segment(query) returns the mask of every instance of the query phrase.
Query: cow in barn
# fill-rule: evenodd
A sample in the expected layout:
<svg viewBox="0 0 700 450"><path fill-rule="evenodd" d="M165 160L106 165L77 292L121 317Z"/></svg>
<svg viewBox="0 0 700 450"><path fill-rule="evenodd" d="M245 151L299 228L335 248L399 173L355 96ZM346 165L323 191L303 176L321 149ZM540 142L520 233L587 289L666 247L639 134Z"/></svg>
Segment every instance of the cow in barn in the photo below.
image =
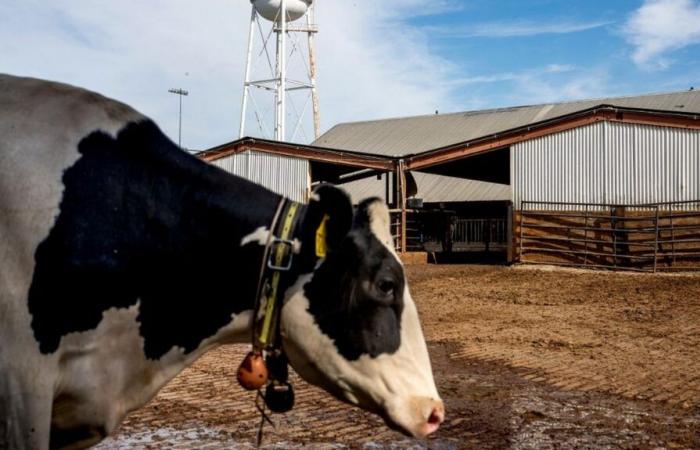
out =
<svg viewBox="0 0 700 450"><path fill-rule="evenodd" d="M204 162L178 148L148 119L129 107L86 90L47 81L0 75L0 449L80 448L94 444L115 430L127 413L145 404L170 380L207 351L224 343L249 342L261 263L280 196ZM303 377L342 400L381 415L389 426L421 438L436 430L444 418L444 407L434 384L428 352L402 266L393 249L387 207L377 199L366 200L354 210L345 192L325 185L314 192L308 205L299 205L300 224L294 236L292 278L285 286L279 321L280 339L292 367ZM326 253L320 257L312 248L323 220Z"/></svg>

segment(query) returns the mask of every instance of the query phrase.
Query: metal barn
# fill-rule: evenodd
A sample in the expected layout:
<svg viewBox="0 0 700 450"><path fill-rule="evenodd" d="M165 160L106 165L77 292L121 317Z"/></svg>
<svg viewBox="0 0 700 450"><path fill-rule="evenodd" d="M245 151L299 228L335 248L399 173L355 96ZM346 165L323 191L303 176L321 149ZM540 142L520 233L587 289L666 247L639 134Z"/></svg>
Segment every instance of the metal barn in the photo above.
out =
<svg viewBox="0 0 700 450"><path fill-rule="evenodd" d="M700 256L700 91L604 99L338 124L309 146L267 142L264 151L268 156L307 159L306 189L318 181L334 182L347 189L355 201L371 195L385 198L395 213L396 246L401 252L420 251L445 259L456 253L486 256L499 252L509 261L646 270L693 267ZM262 150L249 142L238 141L204 153L204 157L223 165L214 155L235 159L248 152ZM283 185L266 184L281 193L292 195ZM296 182L293 193L297 196L302 184ZM268 173L262 164L256 170Z"/></svg>

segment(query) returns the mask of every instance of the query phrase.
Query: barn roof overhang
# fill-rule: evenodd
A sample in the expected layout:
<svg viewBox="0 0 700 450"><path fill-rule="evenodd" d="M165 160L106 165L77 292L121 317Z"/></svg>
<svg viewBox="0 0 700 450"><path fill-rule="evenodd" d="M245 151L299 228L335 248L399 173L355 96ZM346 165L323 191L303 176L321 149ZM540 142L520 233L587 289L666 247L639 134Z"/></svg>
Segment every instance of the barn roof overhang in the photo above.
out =
<svg viewBox="0 0 700 450"><path fill-rule="evenodd" d="M396 162L394 158L366 153L298 144L249 137L245 137L238 140L203 151L196 155L200 158L209 162L247 151L253 151L273 154L283 156L307 159L314 162L340 166L347 169L341 171L346 173L364 169L372 169L382 171L391 171L396 169Z"/></svg>

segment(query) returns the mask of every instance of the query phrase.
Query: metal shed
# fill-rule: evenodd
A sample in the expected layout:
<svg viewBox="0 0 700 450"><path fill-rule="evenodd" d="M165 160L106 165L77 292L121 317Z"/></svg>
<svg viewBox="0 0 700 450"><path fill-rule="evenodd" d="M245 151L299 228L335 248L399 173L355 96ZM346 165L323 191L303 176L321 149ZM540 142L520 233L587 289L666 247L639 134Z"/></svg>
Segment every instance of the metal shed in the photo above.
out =
<svg viewBox="0 0 700 450"><path fill-rule="evenodd" d="M617 209L621 206L647 205L674 202L689 201L675 209L694 209L694 201L700 202L700 92L686 92L603 99L340 124L334 127L309 146L247 139L204 152L203 157L210 160L250 151L308 160L308 186L321 180L341 184L357 200L370 195L383 196L396 212L396 246L403 252L409 250L412 214L421 212L421 203L435 209L475 208L479 211L489 211L488 204L507 222L509 260L523 260L528 248L522 210L567 212L606 210L609 224L597 227L597 233L609 233L609 237L597 240L617 239L612 230L622 223L629 227L632 221ZM591 227L586 216L584 224L570 225L567 232L578 240L577 232ZM583 252L588 262L589 236L585 230ZM659 229L660 219L655 217L656 241L664 234ZM614 265L619 265L618 250L616 243L612 248ZM654 266L658 263L659 244L654 242ZM538 243L536 248L556 250ZM566 261L580 256L571 254ZM575 247L569 240L564 246ZM611 247L598 241L598 246Z"/></svg>

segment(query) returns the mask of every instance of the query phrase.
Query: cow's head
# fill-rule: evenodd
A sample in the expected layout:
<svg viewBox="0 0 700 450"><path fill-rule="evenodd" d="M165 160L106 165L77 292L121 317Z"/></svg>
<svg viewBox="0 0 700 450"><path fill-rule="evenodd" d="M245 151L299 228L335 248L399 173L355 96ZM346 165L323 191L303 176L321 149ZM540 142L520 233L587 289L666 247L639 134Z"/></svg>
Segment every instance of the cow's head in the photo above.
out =
<svg viewBox="0 0 700 450"><path fill-rule="evenodd" d="M325 239L328 250L326 257L318 261L312 273L303 276L288 291L283 309L281 326L284 348L294 369L306 380L323 388L340 399L381 415L389 425L411 435L423 437L435 431L444 418L444 407L434 383L429 357L415 306L408 289L403 268L393 249L388 209L380 199L369 199L360 204L354 214L347 194L336 188L325 185L313 194L303 225L302 255L308 261L317 239L316 231L324 216L328 216Z"/></svg>

